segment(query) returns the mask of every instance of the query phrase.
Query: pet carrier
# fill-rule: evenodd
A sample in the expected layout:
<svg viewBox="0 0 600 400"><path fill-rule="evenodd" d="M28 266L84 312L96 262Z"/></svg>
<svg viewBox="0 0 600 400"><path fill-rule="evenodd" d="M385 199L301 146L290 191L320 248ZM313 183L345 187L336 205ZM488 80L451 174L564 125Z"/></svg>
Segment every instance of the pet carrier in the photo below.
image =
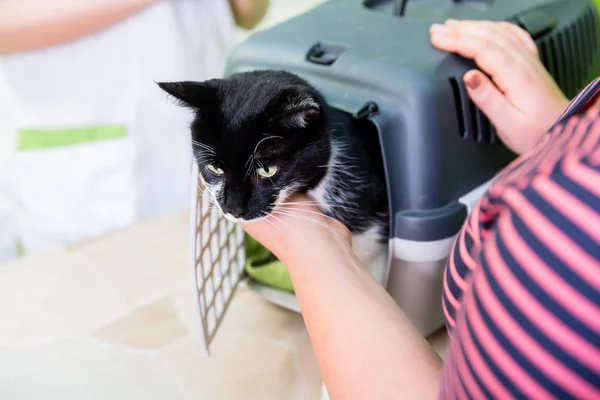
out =
<svg viewBox="0 0 600 400"><path fill-rule="evenodd" d="M357 118L364 118L371 126L364 133L377 136L385 166L390 211L388 291L423 335L428 335L444 325L441 300L443 269L454 239L471 208L485 191L492 176L515 157L500 143L491 124L469 99L461 77L474 66L472 61L436 50L430 45L429 26L447 19L507 20L516 23L530 33L538 45L541 59L567 96L573 96L598 73L598 42L600 35L596 6L589 0L417 0L409 2L331 0L307 13L266 31L255 34L231 55L226 74L261 69L283 69L299 75L321 91L330 105ZM199 188L202 184L196 173L193 184L192 234L193 238L192 262L202 336L207 352L237 285L242 282L277 304L300 312L295 296L249 280L244 273L244 235L240 228L219 217Z"/></svg>

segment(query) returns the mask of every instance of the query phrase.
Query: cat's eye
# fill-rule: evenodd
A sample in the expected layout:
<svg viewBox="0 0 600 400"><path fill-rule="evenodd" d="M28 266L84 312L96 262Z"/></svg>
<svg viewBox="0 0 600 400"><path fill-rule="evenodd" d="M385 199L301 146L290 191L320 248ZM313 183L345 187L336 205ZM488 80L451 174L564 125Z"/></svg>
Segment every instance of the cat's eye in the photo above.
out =
<svg viewBox="0 0 600 400"><path fill-rule="evenodd" d="M219 168L212 165L209 165L207 166L208 170L217 175L223 175L223 170Z"/></svg>
<svg viewBox="0 0 600 400"><path fill-rule="evenodd" d="M274 166L268 166L270 167L258 168L257 173L261 176L265 178L269 178L275 175L278 171L278 167Z"/></svg>

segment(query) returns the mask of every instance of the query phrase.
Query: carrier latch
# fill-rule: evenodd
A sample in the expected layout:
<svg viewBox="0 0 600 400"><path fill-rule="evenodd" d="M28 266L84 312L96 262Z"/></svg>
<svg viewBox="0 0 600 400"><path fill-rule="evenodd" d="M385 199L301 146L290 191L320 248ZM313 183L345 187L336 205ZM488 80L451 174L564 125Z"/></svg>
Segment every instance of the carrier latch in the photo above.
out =
<svg viewBox="0 0 600 400"><path fill-rule="evenodd" d="M375 102L371 101L367 101L358 111L353 114L353 118L358 119L363 119L368 118L379 112L379 108L377 104Z"/></svg>
<svg viewBox="0 0 600 400"><path fill-rule="evenodd" d="M310 48L306 56L306 60L312 63L327 66L332 65L338 58L347 48L345 46L318 42Z"/></svg>

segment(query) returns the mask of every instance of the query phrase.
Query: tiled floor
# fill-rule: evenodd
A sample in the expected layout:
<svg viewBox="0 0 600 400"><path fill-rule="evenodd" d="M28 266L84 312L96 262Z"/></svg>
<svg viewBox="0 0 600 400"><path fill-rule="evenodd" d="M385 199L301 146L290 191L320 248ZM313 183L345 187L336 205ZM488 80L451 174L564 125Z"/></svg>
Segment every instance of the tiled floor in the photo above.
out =
<svg viewBox="0 0 600 400"><path fill-rule="evenodd" d="M199 340L189 265L189 214L182 212L143 223L124 231L50 253L26 258L0 266L0 399L13 400L259 400L316 400L320 396L322 380L301 316L266 302L252 292L238 291L211 348L212 358L205 359ZM263 25L267 26L316 4L320 0L274 0L272 12ZM434 345L440 350L444 347L444 337Z"/></svg>
<svg viewBox="0 0 600 400"><path fill-rule="evenodd" d="M206 360L200 345L190 280L188 250L188 213L181 213L141 224L128 230L59 251L0 265L0 399L20 400L47 399L73 400L88 399L116 400L239 399L317 399L320 393L321 379L301 316L270 304L250 292L238 291L211 349L212 357Z"/></svg>
<svg viewBox="0 0 600 400"><path fill-rule="evenodd" d="M200 345L189 266L189 213L183 212L140 224L130 229L51 253L27 258L0 266L0 399L15 400L180 400L238 400L318 400L322 381L303 322L299 315L270 304L252 292L242 291L237 292L211 348L212 358L205 359ZM434 348L444 349L444 337L434 342Z"/></svg>

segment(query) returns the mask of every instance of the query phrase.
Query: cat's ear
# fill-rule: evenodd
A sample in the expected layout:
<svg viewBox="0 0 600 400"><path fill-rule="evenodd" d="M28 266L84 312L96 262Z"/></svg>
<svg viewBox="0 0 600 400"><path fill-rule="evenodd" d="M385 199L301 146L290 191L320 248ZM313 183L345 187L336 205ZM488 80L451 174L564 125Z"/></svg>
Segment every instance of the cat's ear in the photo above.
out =
<svg viewBox="0 0 600 400"><path fill-rule="evenodd" d="M293 94L288 94L281 110L278 116L279 121L285 126L291 128L305 128L310 122L319 118L321 114L320 105L310 94L305 94L295 93Z"/></svg>
<svg viewBox="0 0 600 400"><path fill-rule="evenodd" d="M180 106L197 110L214 107L217 101L217 90L211 81L200 82L186 81L180 82L157 82L158 86L177 100Z"/></svg>

